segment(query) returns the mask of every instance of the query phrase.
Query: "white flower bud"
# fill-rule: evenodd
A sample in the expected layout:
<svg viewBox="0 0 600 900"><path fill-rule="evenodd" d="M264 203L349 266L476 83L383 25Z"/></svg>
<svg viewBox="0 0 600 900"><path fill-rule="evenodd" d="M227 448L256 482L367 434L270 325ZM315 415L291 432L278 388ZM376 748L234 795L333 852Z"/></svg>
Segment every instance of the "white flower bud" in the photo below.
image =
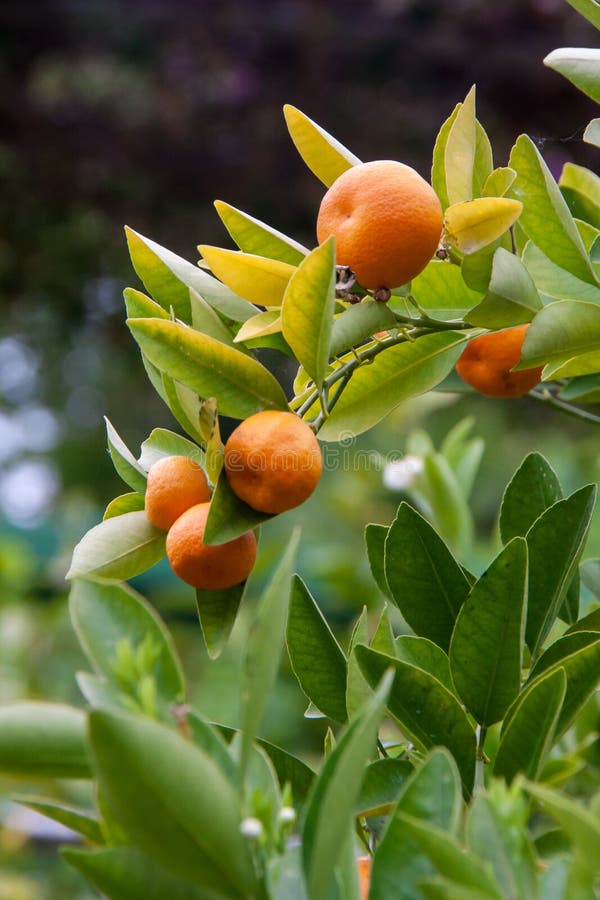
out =
<svg viewBox="0 0 600 900"><path fill-rule="evenodd" d="M254 817L246 817L240 824L240 833L245 837L252 840L259 839L263 831L263 826L260 820Z"/></svg>
<svg viewBox="0 0 600 900"><path fill-rule="evenodd" d="M399 460L396 460L387 464L383 472L383 482L385 487L391 490L401 491L411 487L418 476L423 472L424 467L423 458L416 456L408 455Z"/></svg>
<svg viewBox="0 0 600 900"><path fill-rule="evenodd" d="M293 807L289 806L283 806L280 810L278 816L279 822L284 825L293 823L296 819L296 813Z"/></svg>

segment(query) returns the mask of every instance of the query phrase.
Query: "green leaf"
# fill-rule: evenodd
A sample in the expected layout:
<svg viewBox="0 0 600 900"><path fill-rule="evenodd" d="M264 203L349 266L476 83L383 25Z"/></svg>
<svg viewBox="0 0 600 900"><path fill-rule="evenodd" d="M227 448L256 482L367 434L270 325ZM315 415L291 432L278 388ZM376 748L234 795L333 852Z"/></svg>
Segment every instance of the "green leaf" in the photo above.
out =
<svg viewBox="0 0 600 900"><path fill-rule="evenodd" d="M456 617L469 592L470 586L462 570L444 543L427 521L407 504L401 503L396 517L389 530L385 545L385 568L387 581L393 599L411 628L419 635L430 639L444 650L448 648Z"/></svg>
<svg viewBox="0 0 600 900"><path fill-rule="evenodd" d="M315 383L320 389L327 369L329 360L335 298L335 241L330 237L326 242L314 250L302 261L289 281L282 303L282 325L283 335L300 363Z"/></svg>
<svg viewBox="0 0 600 900"><path fill-rule="evenodd" d="M554 263L589 284L596 285L597 280L582 240L566 203L549 169L531 139L525 135L521 135L512 149L509 164L518 174L510 194L525 205L519 223L524 232Z"/></svg>
<svg viewBox="0 0 600 900"><path fill-rule="evenodd" d="M352 348L358 346L377 332L394 328L397 324L396 320L388 305L384 303L365 298L362 302L351 305L335 318L332 329L331 338L330 356L335 357Z"/></svg>
<svg viewBox="0 0 600 900"><path fill-rule="evenodd" d="M163 371L160 375L164 399L172 414L181 426L194 441L201 441L201 434L198 425L202 405L202 401L198 394L170 377ZM147 358L142 354L143 360ZM153 365L147 360L149 366ZM160 371L154 367L156 372Z"/></svg>
<svg viewBox="0 0 600 900"><path fill-rule="evenodd" d="M452 676L457 690L468 710L480 725L489 726L500 720L519 692L521 675L523 636L527 603L527 547L525 539L516 537L505 547L475 584L458 614L451 641L449 653Z"/></svg>
<svg viewBox="0 0 600 900"><path fill-rule="evenodd" d="M372 695L372 689L362 674L354 649L360 643L369 645L368 610L364 605L361 613L353 628L348 648L348 654L346 684L345 707L348 718L353 719Z"/></svg>
<svg viewBox="0 0 600 900"><path fill-rule="evenodd" d="M106 507L103 517L103 521L130 512L143 510L145 506L145 500L144 495L136 492L132 492L120 495L112 500Z"/></svg>
<svg viewBox="0 0 600 900"><path fill-rule="evenodd" d="M387 597L392 599L385 573L384 558L385 543L389 530L388 526L370 523L365 526L365 540L368 559L372 575L381 592Z"/></svg>
<svg viewBox="0 0 600 900"><path fill-rule="evenodd" d="M398 406L403 400L425 393L441 381L453 368L462 351L462 346L469 337L463 333L449 332L438 332L421 337L413 342L400 343L380 353L369 365L361 366L356 370L336 405L319 431L320 440L336 441L350 433L357 435L367 430Z"/></svg>
<svg viewBox="0 0 600 900"><path fill-rule="evenodd" d="M25 701L0 707L0 770L2 774L31 778L90 778L91 772L85 737L85 716L80 710L60 704Z"/></svg>
<svg viewBox="0 0 600 900"><path fill-rule="evenodd" d="M564 668L558 668L538 680L519 695L510 714L510 718L504 728L494 762L494 775L504 777L508 784L520 773L532 780L537 779L553 741L559 716L566 690L566 680Z"/></svg>
<svg viewBox="0 0 600 900"><path fill-rule="evenodd" d="M579 404L583 404L600 403L600 375L594 374L595 375L580 376L572 379L560 389L559 398L563 400L573 401Z"/></svg>
<svg viewBox="0 0 600 900"><path fill-rule="evenodd" d="M294 265L298 265L307 254L308 250L297 242L248 214L222 201L216 200L214 204L217 212L232 238L237 245L243 252L270 258Z"/></svg>
<svg viewBox="0 0 600 900"><path fill-rule="evenodd" d="M561 663L566 658L600 640L600 635L594 631L589 631L580 630L566 634L556 640L545 650L532 667L530 671L528 681L532 682L541 674Z"/></svg>
<svg viewBox="0 0 600 900"><path fill-rule="evenodd" d="M302 834L302 850L309 897L313 900L327 900L336 867L352 817L359 791L365 764L374 748L378 726L382 716L390 686L391 674L385 673L372 698L368 703L362 715L354 720L347 728L334 749L328 757L312 788L308 801Z"/></svg>
<svg viewBox="0 0 600 900"><path fill-rule="evenodd" d="M473 195L473 178L475 161L476 141L475 96L475 87L472 87L464 101L458 108L449 129L445 143L444 164L447 197L449 205L472 199Z"/></svg>
<svg viewBox="0 0 600 900"><path fill-rule="evenodd" d="M585 632L580 632L561 639L567 643L558 649L566 651L570 648L578 648L568 655L564 655L557 660L554 665L544 671L552 672L559 668L564 669L567 677L567 689L556 728L556 737L560 737L572 724L581 708L597 688L600 681L600 640L598 634L594 632L593 639L588 640L584 638ZM543 673L530 683L536 684L537 678L542 677ZM583 639L577 642L576 638Z"/></svg>
<svg viewBox="0 0 600 900"><path fill-rule="evenodd" d="M462 319L475 306L481 301L481 294L471 289L464 281L460 267L438 260L432 260L425 268L411 283L411 294L428 315L434 318L445 320Z"/></svg>
<svg viewBox="0 0 600 900"><path fill-rule="evenodd" d="M279 563L262 595L258 609L248 638L243 668L241 698L241 716L242 742L240 766L242 781L246 773L253 741L262 720L269 695L275 683L285 633L288 605L292 588L292 571L300 536L299 529L295 529Z"/></svg>
<svg viewBox="0 0 600 900"><path fill-rule="evenodd" d="M202 296L192 289L190 289L191 323L193 328L228 345L233 347L233 334L215 310L206 302ZM127 316L131 318L134 316Z"/></svg>
<svg viewBox="0 0 600 900"><path fill-rule="evenodd" d="M88 531L74 549L71 566L65 578L72 579L76 577L89 576L126 580L150 568L164 556L166 533L150 524L147 519L144 511L135 511L105 520Z"/></svg>
<svg viewBox="0 0 600 900"><path fill-rule="evenodd" d="M600 118L596 118L590 121L584 132L583 137L583 141L599 148L600 144Z"/></svg>
<svg viewBox="0 0 600 900"><path fill-rule="evenodd" d="M559 300L579 300L600 303L600 288L580 279L554 264L532 241L527 241L523 254L522 259L538 290L549 298Z"/></svg>
<svg viewBox="0 0 600 900"><path fill-rule="evenodd" d="M525 789L534 798L546 813L556 820L571 840L578 851L591 860L597 861L600 853L600 824L595 816L581 805L563 794L538 784L525 783Z"/></svg>
<svg viewBox="0 0 600 900"><path fill-rule="evenodd" d="M548 54L543 61L546 66L561 74L577 87L581 91L593 99L596 103L600 103L600 51L595 49L570 47L557 49Z"/></svg>
<svg viewBox="0 0 600 900"><path fill-rule="evenodd" d="M282 326L281 310L277 309L268 309L247 320L242 326L235 337L235 343L245 342L265 335L274 334L281 332Z"/></svg>
<svg viewBox="0 0 600 900"><path fill-rule="evenodd" d="M598 10L596 0L567 0L567 2L598 29L600 29L600 10Z"/></svg>
<svg viewBox="0 0 600 900"><path fill-rule="evenodd" d="M531 321L542 306L542 302L529 273L519 258L500 247L494 253L492 272L488 290L482 302L466 316L470 324L491 329L499 329Z"/></svg>
<svg viewBox="0 0 600 900"><path fill-rule="evenodd" d="M10 800L25 806L74 831L95 844L103 844L104 840L99 822L90 812L47 799L26 795L12 794Z"/></svg>
<svg viewBox="0 0 600 900"><path fill-rule="evenodd" d="M269 900L308 900L302 865L301 846L288 846L283 854L273 857L269 864L268 878L270 886Z"/></svg>
<svg viewBox="0 0 600 900"><path fill-rule="evenodd" d="M573 216L578 219L584 220L597 228L600 227L600 177L589 169L572 163L566 163L563 168L559 182L559 186Z"/></svg>
<svg viewBox="0 0 600 900"><path fill-rule="evenodd" d="M515 170L508 167L500 167L493 170L487 178L483 186L482 192L482 196L487 197L502 197L510 190L516 178L517 174Z"/></svg>
<svg viewBox="0 0 600 900"><path fill-rule="evenodd" d="M540 311L528 329L522 349L521 359L515 370L529 368L546 363L543 378L559 378L596 373L600 370L600 305L588 302L564 300L550 304Z"/></svg>
<svg viewBox="0 0 600 900"><path fill-rule="evenodd" d="M369 645L374 649L390 655L396 655L396 649L394 633L389 615L388 604L385 603L379 619L379 621L372 639Z"/></svg>
<svg viewBox="0 0 600 900"><path fill-rule="evenodd" d="M216 762L173 730L149 720L94 710L90 715L90 741L99 787L110 815L123 829L130 840L162 866L180 877L212 888L227 897L245 897L256 889L256 882L247 847L239 831L240 811L238 798Z"/></svg>
<svg viewBox="0 0 600 900"><path fill-rule="evenodd" d="M581 565L581 576L583 581L586 586L594 595L598 599L600 599L600 559L590 559L585 561Z"/></svg>
<svg viewBox="0 0 600 900"><path fill-rule="evenodd" d="M510 815L510 808L498 808L498 804L493 799L480 793L475 799L469 811L466 830L467 836L468 852L485 863L486 867L502 897L537 897L535 861L533 849L525 834L524 821L515 821L515 817ZM510 800L505 792L502 805Z"/></svg>
<svg viewBox="0 0 600 900"><path fill-rule="evenodd" d="M578 565L582 553L595 503L596 485L589 485L572 494L569 498L557 502L543 513L534 523L527 535L529 555L529 589L526 634L527 643L533 655L537 654L558 614Z"/></svg>
<svg viewBox="0 0 600 900"><path fill-rule="evenodd" d="M488 873L486 866L471 854L466 854L456 839L447 834L444 830L429 823L425 824L412 816L401 814L406 831L413 837L419 847L429 858L438 870L446 874L454 881L461 885L479 891L492 900L502 900L502 896Z"/></svg>
<svg viewBox="0 0 600 900"><path fill-rule="evenodd" d="M132 288L126 288L123 293L128 318L140 317L143 318L150 318L155 317L165 319L171 319L170 313L159 304L146 295L139 291Z"/></svg>
<svg viewBox="0 0 600 900"><path fill-rule="evenodd" d="M209 545L220 544L232 540L250 530L254 530L263 522L273 517L269 514L255 510L243 502L231 489L224 470L220 474L212 497L204 535L204 542Z"/></svg>
<svg viewBox="0 0 600 900"><path fill-rule="evenodd" d="M514 224L523 211L523 204L517 200L505 197L495 198L486 197L452 204L445 212L446 240L463 254L472 254L496 240Z"/></svg>
<svg viewBox="0 0 600 900"><path fill-rule="evenodd" d="M204 467L204 453L198 445L178 434L163 428L155 428L141 446L141 453L139 462L143 469L147 471L157 462L163 458L176 455L189 457L197 462L200 466Z"/></svg>
<svg viewBox="0 0 600 900"><path fill-rule="evenodd" d="M214 274L225 284L248 301L259 306L274 307L280 306L288 283L295 270L294 266L274 259L201 244L198 249ZM259 311L254 307L253 315Z"/></svg>
<svg viewBox="0 0 600 900"><path fill-rule="evenodd" d="M514 536L525 536L537 518L547 509L562 498L562 490L555 472L546 459L539 452L532 452L526 456L509 483L504 493L500 513L500 531L503 543L507 544Z"/></svg>
<svg viewBox="0 0 600 900"><path fill-rule="evenodd" d="M236 619L238 610L241 602L245 587L245 583L224 589L213 591L197 589L196 594L197 609L202 632L209 657L214 660L219 657L227 642Z"/></svg>
<svg viewBox="0 0 600 900"><path fill-rule="evenodd" d="M454 695L435 677L422 669L410 663L384 655L364 646L358 646L355 651L363 673L373 688L378 683L384 671L393 667L395 675L388 701L388 710L398 721L402 730L421 750L426 751L437 745L446 747L453 755L461 774L465 795L470 795L473 786L475 763L475 734L465 712Z"/></svg>
<svg viewBox="0 0 600 900"><path fill-rule="evenodd" d="M222 772L233 785L237 785L237 765L226 739L220 730L218 725L214 725L206 721L198 714L192 711L184 713L185 719L183 720L188 727L194 744L200 748L220 766ZM232 736L238 733L232 730Z"/></svg>
<svg viewBox="0 0 600 900"><path fill-rule="evenodd" d="M423 472L419 478L418 484L431 510L431 518L440 534L458 553L466 553L473 540L473 524L466 497L453 471L445 458L440 453L430 453L423 458Z"/></svg>
<svg viewBox="0 0 600 900"><path fill-rule="evenodd" d="M126 227L125 229L130 253L135 270L149 292L168 313L172 307L177 317L187 322L191 320L189 289L192 288L212 306L228 318L237 321L244 321L256 311L251 306L207 273L151 240Z"/></svg>
<svg viewBox="0 0 600 900"><path fill-rule="evenodd" d="M89 851L65 846L61 851L62 858L105 895L113 900L199 900L225 900L225 895L181 879L161 867L149 856L132 847L113 847L105 849Z"/></svg>
<svg viewBox="0 0 600 900"><path fill-rule="evenodd" d="M146 488L146 473L136 460L134 456L120 437L108 419L104 417L107 433L108 449L116 471L126 484L135 491L144 493Z"/></svg>
<svg viewBox="0 0 600 900"><path fill-rule="evenodd" d="M486 442L481 438L473 438L469 436L475 421L474 417L466 417L460 421L448 431L440 447L440 455L444 458L454 474L460 492L465 500L469 497L477 474Z"/></svg>
<svg viewBox="0 0 600 900"><path fill-rule="evenodd" d="M436 138L433 154L431 177L431 183L440 201L443 211L449 205L446 175L445 157L448 138L450 132L462 105L463 104L459 103L442 125Z"/></svg>
<svg viewBox="0 0 600 900"><path fill-rule="evenodd" d="M595 632L600 632L600 608L596 608L586 616L576 622L569 628L565 634L571 634L582 631Z"/></svg>
<svg viewBox="0 0 600 900"><path fill-rule="evenodd" d="M298 575L293 580L286 635L286 643L292 668L304 693L323 714L339 722L346 722L346 660L343 652L314 599Z"/></svg>
<svg viewBox="0 0 600 900"><path fill-rule="evenodd" d="M455 694L455 690L451 675L449 659L446 653L436 644L426 638L410 635L400 635L395 641L395 654L399 659L412 664L434 676L439 681L451 692Z"/></svg>
<svg viewBox="0 0 600 900"><path fill-rule="evenodd" d="M289 133L295 146L308 168L328 187L345 171L355 165L360 164L360 160L339 142L302 112L293 106L286 104L284 108L284 114Z"/></svg>
<svg viewBox="0 0 600 900"><path fill-rule="evenodd" d="M461 811L460 777L452 756L443 749L434 749L406 781L398 798L396 808L377 847L372 869L370 896L371 900L388 900L392 897L398 900L421 900L422 895L420 888L421 880L433 871L432 866L420 851L418 845L406 829L403 816L408 814L431 826L436 825L452 834L457 830Z"/></svg>
<svg viewBox="0 0 600 900"><path fill-rule="evenodd" d="M287 409L287 404L283 390L272 374L256 360L231 347L178 323L153 319L128 320L131 332L144 353L155 366L193 390L202 397L215 397L222 414L238 418L244 418L263 409Z"/></svg>
<svg viewBox="0 0 600 900"><path fill-rule="evenodd" d="M145 674L152 674L158 693L164 702L167 713L172 703L184 701L185 689L183 671L170 633L155 611L142 596L125 585L103 583L77 579L72 586L69 601L69 609L73 626L83 650L97 672L117 686L121 686L116 673L116 665L118 661L118 645L124 639L128 640L134 652L143 645L150 643L152 647L152 666L143 666Z"/></svg>
<svg viewBox="0 0 600 900"><path fill-rule="evenodd" d="M400 792L415 769L409 761L390 758L383 758L371 763L365 770L359 795L356 802L354 812L355 816L369 816L380 815L389 812L389 808L397 799Z"/></svg>

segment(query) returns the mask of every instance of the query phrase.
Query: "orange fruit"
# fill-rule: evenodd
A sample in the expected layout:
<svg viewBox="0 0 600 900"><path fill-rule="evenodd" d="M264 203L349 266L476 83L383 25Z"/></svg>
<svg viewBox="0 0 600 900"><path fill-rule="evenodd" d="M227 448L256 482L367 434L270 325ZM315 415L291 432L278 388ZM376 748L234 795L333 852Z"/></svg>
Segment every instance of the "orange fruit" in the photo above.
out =
<svg viewBox="0 0 600 900"><path fill-rule="evenodd" d="M491 397L513 398L525 395L540 382L543 366L519 371L510 371L520 360L522 346L529 324L524 324L501 331L484 334L472 340L463 352L456 366L456 370L465 382L484 395Z"/></svg>
<svg viewBox="0 0 600 900"><path fill-rule="evenodd" d="M442 232L443 218L440 202L432 187L412 168L400 162L384 160L356 165L345 171L332 185L323 198L318 215L317 228L318 242L322 243L331 235L335 236L337 264L349 267L364 288L395 287L407 283L422 271L437 250Z"/></svg>
<svg viewBox="0 0 600 900"><path fill-rule="evenodd" d="M186 456L169 456L159 460L151 466L148 474L145 501L145 510L148 520L155 526L167 531L179 517L184 512L192 506L210 500L211 492L204 472L198 463Z"/></svg>
<svg viewBox="0 0 600 900"><path fill-rule="evenodd" d="M166 548L167 556L173 570L177 576L192 587L208 590L219 590L231 587L244 581L250 573L256 560L257 546L255 535L251 530L233 540L219 545L211 546L204 544L203 539L210 503L204 502L193 506L184 512L171 527L167 535Z"/></svg>
<svg viewBox="0 0 600 900"><path fill-rule="evenodd" d="M361 900L368 900L368 893L369 895L371 867L372 861L370 856L362 856L357 859L358 870L359 874L359 880L361 895Z"/></svg>
<svg viewBox="0 0 600 900"><path fill-rule="evenodd" d="M310 427L294 413L278 411L263 411L248 417L233 431L224 447L224 467L230 485L235 494L254 509L271 514L278 514L301 504L310 496L319 481L322 471L322 457L318 442Z"/></svg>

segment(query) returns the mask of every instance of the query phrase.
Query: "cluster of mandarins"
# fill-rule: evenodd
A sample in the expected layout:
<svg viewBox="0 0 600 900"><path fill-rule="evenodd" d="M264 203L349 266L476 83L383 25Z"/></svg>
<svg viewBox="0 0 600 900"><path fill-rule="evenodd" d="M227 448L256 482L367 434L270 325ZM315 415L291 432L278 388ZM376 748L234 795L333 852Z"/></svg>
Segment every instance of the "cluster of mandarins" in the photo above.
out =
<svg viewBox="0 0 600 900"><path fill-rule="evenodd" d="M407 283L422 271L438 249L443 229L443 213L435 190L413 169L397 161L377 161L353 166L336 179L322 200L317 223L317 237L321 244L331 235L335 236L337 264L350 268L365 289L393 288ZM212 493L203 469L188 457L172 456L157 462L149 472L145 506L149 522L168 532L166 546L168 559L175 573L187 583L199 589L222 590L245 581L256 559L256 538L252 531L221 545L204 544L204 535ZM322 458L318 443L310 427L292 412L264 411L248 417L233 431L224 448L224 470L233 492L253 509L270 514L278 514L303 503L314 490L322 472ZM511 372L519 360L527 324L476 337L465 349L456 367L463 380L480 392L491 397L516 397L524 395L541 380L541 368Z"/></svg>
<svg viewBox="0 0 600 900"><path fill-rule="evenodd" d="M254 566L257 549L256 538L251 530L232 540L218 545L205 544L204 537L211 499L211 489L204 471L198 463L186 456L169 456L157 461L149 470L145 500L146 516L153 525L168 532L166 543L167 557L176 576L195 588L214 591L225 589L245 581ZM309 426L294 413L279 411L264 411L248 417L232 433L224 447L224 471L233 492L255 510L270 514L278 514L302 504L316 488L322 469L322 455L316 438Z"/></svg>

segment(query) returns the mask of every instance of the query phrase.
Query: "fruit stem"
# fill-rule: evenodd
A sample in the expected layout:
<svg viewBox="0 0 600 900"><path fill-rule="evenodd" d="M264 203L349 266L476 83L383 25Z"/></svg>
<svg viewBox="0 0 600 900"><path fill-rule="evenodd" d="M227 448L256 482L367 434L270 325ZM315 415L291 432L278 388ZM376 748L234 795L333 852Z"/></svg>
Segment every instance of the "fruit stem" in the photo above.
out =
<svg viewBox="0 0 600 900"><path fill-rule="evenodd" d="M600 417L560 400L556 397L546 388L532 390L529 394L530 397L544 404L560 410L566 414L592 424L600 425Z"/></svg>

